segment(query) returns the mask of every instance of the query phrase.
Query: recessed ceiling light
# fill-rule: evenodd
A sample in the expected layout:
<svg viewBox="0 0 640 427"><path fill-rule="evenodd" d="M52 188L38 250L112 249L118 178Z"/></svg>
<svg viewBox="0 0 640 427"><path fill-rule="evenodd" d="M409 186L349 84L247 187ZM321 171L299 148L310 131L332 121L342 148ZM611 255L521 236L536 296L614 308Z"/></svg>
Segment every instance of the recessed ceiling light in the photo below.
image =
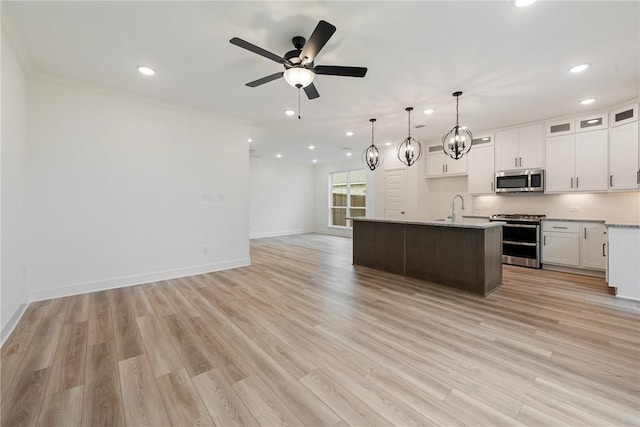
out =
<svg viewBox="0 0 640 427"><path fill-rule="evenodd" d="M248 142L251 143L252 141L251 137L250 139L249 137Z"/></svg>
<svg viewBox="0 0 640 427"><path fill-rule="evenodd" d="M579 101L581 102L579 103L583 105L588 105L594 103L595 101L595 99L593 98L590 98Z"/></svg>
<svg viewBox="0 0 640 427"><path fill-rule="evenodd" d="M384 146L385 144L385 146L389 146L393 143L389 142L385 142Z"/></svg>
<svg viewBox="0 0 640 427"><path fill-rule="evenodd" d="M351 131L347 131L346 134L346 136L353 136L354 134L355 133Z"/></svg>
<svg viewBox="0 0 640 427"><path fill-rule="evenodd" d="M434 113L435 110L433 109L426 109L425 111L424 109L424 114L430 114Z"/></svg>
<svg viewBox="0 0 640 427"><path fill-rule="evenodd" d="M139 66L138 69L139 72L145 75L150 76L155 75L156 71L151 68L146 66Z"/></svg>
<svg viewBox="0 0 640 427"><path fill-rule="evenodd" d="M568 70L570 71L568 72L574 73L578 73L583 71L589 68L590 65L585 63L586 64L581 64L574 66Z"/></svg>
<svg viewBox="0 0 640 427"><path fill-rule="evenodd" d="M276 156L277 158L281 158L283 156L281 154L277 154Z"/></svg>
<svg viewBox="0 0 640 427"><path fill-rule="evenodd" d="M314 159L313 158L312 163L317 163L317 161L318 160Z"/></svg>
<svg viewBox="0 0 640 427"><path fill-rule="evenodd" d="M346 155L346 156L350 156L353 154L351 152L347 152Z"/></svg>
<svg viewBox="0 0 640 427"><path fill-rule="evenodd" d="M285 114L291 116L295 114L295 111L293 110L287 110L286 109Z"/></svg>
<svg viewBox="0 0 640 427"><path fill-rule="evenodd" d="M311 150L315 149L315 146L314 145L310 145L307 147Z"/></svg>
<svg viewBox="0 0 640 427"><path fill-rule="evenodd" d="M525 7L529 6L535 2L537 0L515 0L514 3L516 7Z"/></svg>

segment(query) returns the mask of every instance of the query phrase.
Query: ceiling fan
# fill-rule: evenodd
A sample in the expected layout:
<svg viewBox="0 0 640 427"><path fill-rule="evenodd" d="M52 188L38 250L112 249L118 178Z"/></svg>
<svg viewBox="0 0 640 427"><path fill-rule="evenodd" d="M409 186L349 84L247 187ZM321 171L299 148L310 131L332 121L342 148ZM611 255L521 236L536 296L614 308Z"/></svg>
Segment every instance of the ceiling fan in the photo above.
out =
<svg viewBox="0 0 640 427"><path fill-rule="evenodd" d="M295 49L288 52L282 57L236 37L231 39L230 43L267 58L284 66L285 70L245 84L250 87L255 87L275 80L284 77L288 84L299 89L303 88L308 98L313 99L318 98L319 94L313 83L315 75L328 75L352 77L364 77L367 71L365 67L313 65L315 58L336 30L335 26L321 19L308 40L300 36L296 36L291 39Z"/></svg>

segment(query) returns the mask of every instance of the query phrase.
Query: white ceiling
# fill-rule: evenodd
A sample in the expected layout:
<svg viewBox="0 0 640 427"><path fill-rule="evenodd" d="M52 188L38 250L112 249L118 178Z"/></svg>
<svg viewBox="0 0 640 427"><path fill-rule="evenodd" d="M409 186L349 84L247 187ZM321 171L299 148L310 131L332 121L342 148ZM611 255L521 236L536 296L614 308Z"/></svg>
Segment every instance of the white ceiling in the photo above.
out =
<svg viewBox="0 0 640 427"><path fill-rule="evenodd" d="M413 105L412 125L425 124L411 134L423 142L438 139L455 124L455 100L450 94L456 90L465 91L460 100L461 122L476 132L494 128L601 109L638 97L640 86L640 3L636 1L540 1L527 8L516 8L510 1L434 2L367 1L345 2L319 1L296 2L246 1L174 2L46 2L2 0L2 9L27 53L32 71L131 93L252 122L253 155L268 158L281 151L285 159L326 162L346 159L343 147L352 147L356 156L370 143L370 118L376 117L376 143L402 141L407 131L405 107ZM302 120L283 114L286 109L297 109L297 91L281 79L256 88L245 87L245 83L282 70L279 64L228 43L234 35L280 55L292 49L291 38L296 35L309 36L321 18L337 26L337 31L317 57L316 64L368 66L365 79L317 75L315 83L321 97L309 102L302 93ZM157 69L156 77L141 76L135 68L141 63ZM578 76L567 72L569 66L586 62L592 67ZM579 99L594 97L597 103L587 107L578 104ZM428 107L437 111L429 116L422 113ZM312 153L307 149L309 143L318 147ZM348 129L356 133L351 138L344 135Z"/></svg>

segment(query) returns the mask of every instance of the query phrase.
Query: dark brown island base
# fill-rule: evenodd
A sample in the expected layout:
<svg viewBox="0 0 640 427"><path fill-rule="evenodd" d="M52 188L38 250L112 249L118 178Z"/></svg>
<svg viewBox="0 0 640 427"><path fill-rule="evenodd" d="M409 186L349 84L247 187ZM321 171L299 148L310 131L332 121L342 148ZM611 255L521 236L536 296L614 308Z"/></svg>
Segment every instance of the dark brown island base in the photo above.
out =
<svg viewBox="0 0 640 427"><path fill-rule="evenodd" d="M480 219L467 219L454 223L450 221L399 221L365 218L353 218L353 264L425 280L486 296L502 285L502 222L492 222Z"/></svg>

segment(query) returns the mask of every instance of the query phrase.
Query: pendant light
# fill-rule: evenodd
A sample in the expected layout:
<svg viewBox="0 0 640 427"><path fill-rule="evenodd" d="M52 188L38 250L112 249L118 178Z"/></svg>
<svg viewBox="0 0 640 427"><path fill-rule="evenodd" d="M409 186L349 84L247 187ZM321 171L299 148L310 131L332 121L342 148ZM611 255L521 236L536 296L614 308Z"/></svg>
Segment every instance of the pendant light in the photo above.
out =
<svg viewBox="0 0 640 427"><path fill-rule="evenodd" d="M372 172L382 164L383 160L382 156L379 150L374 143L374 124L376 120L375 118L370 119L372 131L371 145L365 149L362 155L363 161L368 167Z"/></svg>
<svg viewBox="0 0 640 427"><path fill-rule="evenodd" d="M417 162L421 158L422 152L422 147L419 141L411 137L410 131L411 127L410 118L410 114L414 107L408 107L404 110L408 112L408 137L404 139L404 141L399 144L397 148L397 156L400 161L407 166L411 166Z"/></svg>
<svg viewBox="0 0 640 427"><path fill-rule="evenodd" d="M456 124L451 130L443 136L442 143L443 151L452 158L456 160L462 158L464 154L468 153L471 149L473 137L471 132L467 129L459 126L459 111L458 113L459 98L462 94L462 91L457 91L452 94L456 99Z"/></svg>

